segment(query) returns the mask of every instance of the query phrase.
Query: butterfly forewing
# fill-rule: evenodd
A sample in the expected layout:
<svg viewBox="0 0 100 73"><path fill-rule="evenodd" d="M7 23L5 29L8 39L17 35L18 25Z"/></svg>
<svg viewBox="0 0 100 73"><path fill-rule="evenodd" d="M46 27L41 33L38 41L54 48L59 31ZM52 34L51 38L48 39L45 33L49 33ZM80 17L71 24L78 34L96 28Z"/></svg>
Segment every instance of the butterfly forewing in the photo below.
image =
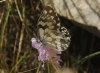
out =
<svg viewBox="0 0 100 73"><path fill-rule="evenodd" d="M68 48L68 47L70 43L70 37L69 33L66 28L61 26L60 23L60 22L59 18L57 14L52 7L48 6L46 6L43 10L43 11L38 21L38 30L39 38L40 42L44 44L44 45L47 44L51 45L52 46L56 48L54 49L57 49L59 51L63 51Z"/></svg>

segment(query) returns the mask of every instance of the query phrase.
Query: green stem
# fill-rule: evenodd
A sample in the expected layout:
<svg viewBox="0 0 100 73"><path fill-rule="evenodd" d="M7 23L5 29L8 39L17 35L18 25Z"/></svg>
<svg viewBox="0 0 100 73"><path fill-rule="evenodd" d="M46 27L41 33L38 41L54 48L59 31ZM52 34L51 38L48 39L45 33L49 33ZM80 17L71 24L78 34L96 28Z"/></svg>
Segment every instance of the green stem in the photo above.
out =
<svg viewBox="0 0 100 73"><path fill-rule="evenodd" d="M50 69L49 62L47 68L48 66L48 73L50 73Z"/></svg>
<svg viewBox="0 0 100 73"><path fill-rule="evenodd" d="M40 62L37 70L36 73L39 73L40 65L41 67L42 62Z"/></svg>
<svg viewBox="0 0 100 73"><path fill-rule="evenodd" d="M19 60L11 70L10 73L12 73L16 66L20 63L21 63L24 58L26 58L26 57L30 50L26 52Z"/></svg>
<svg viewBox="0 0 100 73"><path fill-rule="evenodd" d="M93 53L83 58L75 63L76 64L81 64L81 65L87 60L95 56L100 54L100 51Z"/></svg>
<svg viewBox="0 0 100 73"><path fill-rule="evenodd" d="M13 6L9 3L8 2L8 6L7 10L4 15L4 20L3 18L2 23L1 27L2 25L0 36L0 51L2 48L3 40L4 36L4 32L6 27L9 15L11 10L11 6Z"/></svg>

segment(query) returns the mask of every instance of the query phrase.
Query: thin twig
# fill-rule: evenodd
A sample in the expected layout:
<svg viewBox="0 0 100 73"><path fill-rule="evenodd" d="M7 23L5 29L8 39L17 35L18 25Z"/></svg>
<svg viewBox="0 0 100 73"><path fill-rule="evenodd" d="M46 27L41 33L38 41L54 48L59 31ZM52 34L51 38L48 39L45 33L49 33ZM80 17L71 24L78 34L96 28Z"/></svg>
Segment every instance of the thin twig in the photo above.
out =
<svg viewBox="0 0 100 73"><path fill-rule="evenodd" d="M22 45L22 41L24 36L24 32L25 26L23 21L22 26L20 38L19 42L20 40L19 44L18 51L16 59L16 63L18 61L20 54ZM23 11L22 12L23 20L25 17L25 7L23 5L23 9L22 7ZM17 71L17 67L18 68L16 65L15 71Z"/></svg>
<svg viewBox="0 0 100 73"><path fill-rule="evenodd" d="M20 73L24 73L37 69L39 67L36 67L36 68L28 70L21 72L17 72Z"/></svg>
<svg viewBox="0 0 100 73"><path fill-rule="evenodd" d="M19 44L18 51L16 59L16 63L18 61L20 54L22 45L22 41L24 36L24 25L22 25L21 33L20 38L19 42L20 40ZM15 70L17 70L17 65L16 68Z"/></svg>
<svg viewBox="0 0 100 73"><path fill-rule="evenodd" d="M4 13L4 11L1 15L0 19L0 23L1 25L1 21L3 17Z"/></svg>
<svg viewBox="0 0 100 73"><path fill-rule="evenodd" d="M23 21L23 19L20 12L18 7L17 2L18 1L14 0L15 2L16 8L17 10L21 21Z"/></svg>

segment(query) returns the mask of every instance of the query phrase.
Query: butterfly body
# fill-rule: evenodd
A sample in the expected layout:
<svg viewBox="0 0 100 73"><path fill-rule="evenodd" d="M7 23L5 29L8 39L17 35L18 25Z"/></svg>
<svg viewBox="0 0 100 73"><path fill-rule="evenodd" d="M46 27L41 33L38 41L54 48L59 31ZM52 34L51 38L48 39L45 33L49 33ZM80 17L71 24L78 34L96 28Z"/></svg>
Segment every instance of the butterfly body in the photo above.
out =
<svg viewBox="0 0 100 73"><path fill-rule="evenodd" d="M59 51L63 51L67 49L70 43L70 39L71 37L69 33L65 27L62 27L58 16L54 9L50 6L46 6L43 11L38 21L37 28L38 26L38 34L40 42L44 44L44 45L47 44L51 45L51 46L55 47L55 49Z"/></svg>

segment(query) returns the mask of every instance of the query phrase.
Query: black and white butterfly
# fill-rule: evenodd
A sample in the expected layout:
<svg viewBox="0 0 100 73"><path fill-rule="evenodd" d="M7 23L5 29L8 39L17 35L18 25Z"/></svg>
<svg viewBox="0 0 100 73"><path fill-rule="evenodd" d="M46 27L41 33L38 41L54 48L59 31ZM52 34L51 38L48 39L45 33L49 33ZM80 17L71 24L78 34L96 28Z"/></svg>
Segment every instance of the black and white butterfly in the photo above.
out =
<svg viewBox="0 0 100 73"><path fill-rule="evenodd" d="M55 49L59 51L63 51L67 49L69 47L70 41L71 36L70 35L66 28L62 26L61 25L59 18L57 14L54 9L50 6L45 6L47 7L44 7L43 11L38 21L37 28L38 26L38 34L39 38L38 36L39 42L41 42L43 45L48 44L52 46L56 48Z"/></svg>

